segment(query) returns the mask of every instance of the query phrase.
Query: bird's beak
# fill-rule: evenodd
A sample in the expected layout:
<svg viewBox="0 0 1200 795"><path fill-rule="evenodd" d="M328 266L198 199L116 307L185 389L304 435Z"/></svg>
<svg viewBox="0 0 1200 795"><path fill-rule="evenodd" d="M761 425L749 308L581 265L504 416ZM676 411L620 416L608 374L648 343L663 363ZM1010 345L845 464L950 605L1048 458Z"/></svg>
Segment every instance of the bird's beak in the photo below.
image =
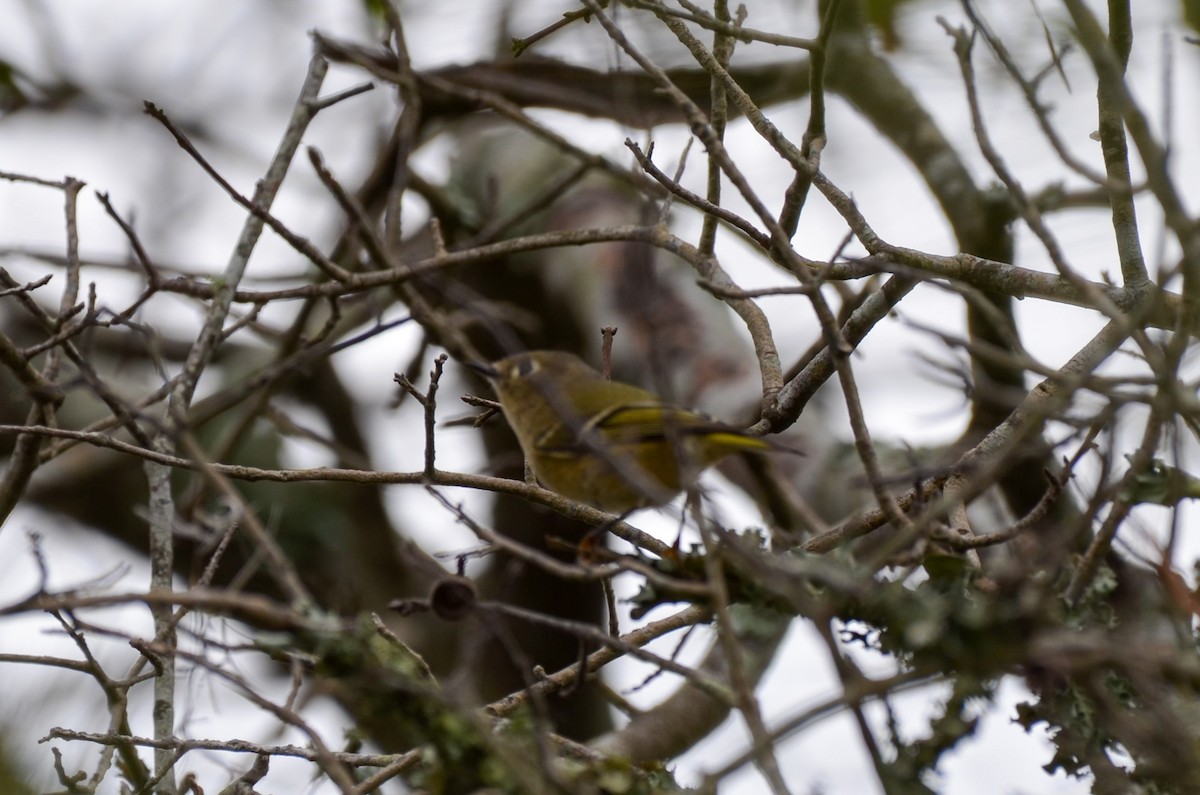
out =
<svg viewBox="0 0 1200 795"><path fill-rule="evenodd" d="M495 380L499 378L499 372L491 364L473 361L463 362L468 367L489 380Z"/></svg>

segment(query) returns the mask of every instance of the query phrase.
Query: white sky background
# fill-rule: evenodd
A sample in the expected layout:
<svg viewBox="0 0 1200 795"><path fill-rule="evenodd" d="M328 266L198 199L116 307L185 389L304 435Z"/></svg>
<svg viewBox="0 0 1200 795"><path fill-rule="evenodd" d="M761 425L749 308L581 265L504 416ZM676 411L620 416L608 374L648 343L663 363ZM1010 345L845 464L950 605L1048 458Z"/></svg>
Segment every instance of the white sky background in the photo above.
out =
<svg viewBox="0 0 1200 795"><path fill-rule="evenodd" d="M211 273L223 267L244 217L140 109L142 98L159 103L177 123L196 125L205 133L196 141L233 183L248 193L272 153L300 85L310 53L308 29L369 42L357 3L317 0L241 3L68 0L0 0L0 55L43 80L51 64L95 92L109 95L129 112L22 113L0 121L0 169L54 179L70 174L89 183L79 205L83 255L125 257L126 243L89 191L107 191L120 212L134 216L143 241L156 259ZM953 254L950 231L912 170L842 102L831 97L823 169L851 192L883 238L913 248ZM870 338L854 360L869 422L882 437L920 444L952 439L966 419L960 393L931 382L911 351L942 349L898 321ZM943 765L942 792L1085 793L1088 784L1046 777L1040 770L1051 752L1008 721L1025 691L1011 681L979 736ZM897 25L906 45L890 58L970 164L979 183L991 182L975 146L950 40L934 21L935 12L962 23L957 3L920 0L902 8ZM1170 32L1176 174L1200 174L1197 147L1187 145L1196 124L1197 50L1181 42L1178 2L1135 2L1136 39L1130 74L1144 109L1161 119L1165 32ZM128 561L124 587L145 588L146 567L123 548L27 511L13 516L0 534L0 604L27 593L35 581L24 532L42 530L58 586ZM404 4L405 24L417 69L486 58L495 38L496 0L431 0ZM877 785L848 718L780 744L780 759L797 790L863 794ZM1032 192L1062 172L981 42L975 59L994 142ZM318 117L307 137L345 184L354 184L368 164L363 156L390 124L393 95L379 88ZM76 726L101 704L93 686L72 675L56 678L59 698L45 696L45 672L5 666L5 692L36 694L0 705L0 718L28 730L12 740L26 745L52 725ZM826 654L813 646L810 627L796 622L785 650L761 689L769 723L791 716L837 691ZM339 365L364 403L380 408L373 420L376 439L414 417L383 411L394 392L390 374L405 361L417 330L403 328L340 356ZM63 249L60 195L48 190L0 182L0 248ZM1100 327L1095 315L1026 299L1018 308L1029 350L1053 367L1069 356ZM1090 68L1078 52L1065 62L1075 93L1048 79L1058 130L1074 152L1100 168ZM1090 279L1118 269L1105 212L1055 214L1051 224L1075 267ZM310 167L299 157L276 207L279 217L321 245L339 231ZM981 2L989 20L1023 65L1043 64L1046 57L1042 29L1025 3ZM738 121L728 133L742 168L764 197L780 196L787 176L775 155ZM803 254L821 259L835 250L845 227L814 193L796 239ZM903 302L900 317L952 331L962 328L961 302L927 286ZM543 51L602 65L626 66L595 24L547 42ZM763 300L786 360L808 346L817 326L787 299ZM733 721L679 762L684 783L742 752L741 726ZM210 714L235 705L218 687L198 682L192 736L249 736L255 727L221 725ZM789 3L749 1L750 26L802 35L812 34L811 11L794 14ZM722 261L744 288L787 283L785 276L727 244ZM581 123L578 136L619 162L629 162L621 141L646 135L609 124ZM573 5L546 0L517 1L511 29L519 35L541 28ZM295 270L295 256L267 234L251 262L254 276ZM480 472L484 462L472 444L446 444L468 430L442 435L440 466ZM5 621L0 651L29 651L31 636L50 627L44 620ZM771 120L798 140L807 119L807 103L771 108ZM307 771L275 763L266 791L304 791ZM474 541L447 519L444 527L428 528L430 546L459 550ZM382 444L377 462L388 469L418 469L420 452ZM682 131L666 128L655 132L659 165L670 165L682 147ZM1050 270L1036 240L1018 228L1018 265ZM1143 203L1140 220L1151 268L1159 266L1159 224ZM930 694L899 698L912 704L904 728L920 733ZM92 272L115 307L137 286ZM1065 37L1064 12L1051 0L1037 0L1058 41ZM730 780L727 792L761 792L763 780L750 768ZM431 146L417 163L424 174L444 173L445 147ZM363 80L360 74L334 68L326 85L327 93ZM791 57L795 54L759 45L739 48L738 58ZM682 63L676 48L657 40L643 43L655 57ZM36 272L18 257L0 255L0 263L19 279ZM427 499L417 490L392 489L396 509ZM36 52L39 28L55 31L56 53ZM620 684L636 684L645 673L631 663L614 674ZM340 721L326 705L325 711L329 742L339 744ZM69 765L92 758L79 744L62 746ZM325 462L308 450L295 449L298 467ZM644 524L672 534L674 521L648 516ZM71 655L60 639L45 638L45 650ZM1197 179L1179 181L1195 208ZM1166 512L1149 512L1142 520L1152 531ZM700 158L694 153L688 180L698 185ZM168 311L154 309L153 323L175 323ZM45 745L33 749L38 766L49 767ZM663 693L661 687L636 696L647 704ZM463 494L469 505L483 506L485 497ZM210 771L206 790L225 776ZM205 769L198 755L185 768ZM129 656L116 644L113 660Z"/></svg>

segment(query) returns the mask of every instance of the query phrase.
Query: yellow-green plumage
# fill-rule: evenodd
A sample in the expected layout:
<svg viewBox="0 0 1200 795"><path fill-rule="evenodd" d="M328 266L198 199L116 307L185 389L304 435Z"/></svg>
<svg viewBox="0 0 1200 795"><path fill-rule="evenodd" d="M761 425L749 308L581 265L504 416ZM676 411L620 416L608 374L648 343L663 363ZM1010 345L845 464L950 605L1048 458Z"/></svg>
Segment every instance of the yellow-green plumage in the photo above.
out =
<svg viewBox="0 0 1200 795"><path fill-rule="evenodd" d="M610 512L625 512L637 507L661 504L692 483L701 470L738 451L766 452L778 448L760 437L751 436L697 412L663 403L654 393L629 384L605 380L601 374L571 353L535 350L496 361L490 369L502 407L538 480L551 490Z"/></svg>

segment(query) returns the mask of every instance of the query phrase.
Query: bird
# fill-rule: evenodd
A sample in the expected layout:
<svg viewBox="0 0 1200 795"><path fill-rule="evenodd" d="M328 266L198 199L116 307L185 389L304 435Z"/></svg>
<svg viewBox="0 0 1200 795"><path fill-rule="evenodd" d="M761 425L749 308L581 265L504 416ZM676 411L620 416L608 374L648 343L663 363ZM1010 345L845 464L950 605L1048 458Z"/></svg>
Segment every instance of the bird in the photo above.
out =
<svg viewBox="0 0 1200 795"><path fill-rule="evenodd" d="M734 453L799 452L719 421L700 412L668 403L652 392L632 384L609 380L578 356L564 351L536 350L514 354L491 363L470 365L491 381L504 416L515 433L532 472L543 486L564 496L608 512L623 515L639 508L663 505L692 484L703 470Z"/></svg>

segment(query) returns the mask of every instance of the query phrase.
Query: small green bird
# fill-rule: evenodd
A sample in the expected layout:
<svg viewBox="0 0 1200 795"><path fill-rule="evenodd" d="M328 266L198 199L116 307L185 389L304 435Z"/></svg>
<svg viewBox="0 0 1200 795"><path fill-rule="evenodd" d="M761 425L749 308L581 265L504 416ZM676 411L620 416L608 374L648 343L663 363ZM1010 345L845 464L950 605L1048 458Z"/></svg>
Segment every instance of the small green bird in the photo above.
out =
<svg viewBox="0 0 1200 795"><path fill-rule="evenodd" d="M503 412L517 437L532 471L544 486L567 497L613 513L625 513L637 508L662 504L695 481L701 471L732 453L788 450L690 409L669 405L653 393L636 386L609 380L574 354L555 351L531 351L510 356L488 365L471 365L493 381Z"/></svg>

